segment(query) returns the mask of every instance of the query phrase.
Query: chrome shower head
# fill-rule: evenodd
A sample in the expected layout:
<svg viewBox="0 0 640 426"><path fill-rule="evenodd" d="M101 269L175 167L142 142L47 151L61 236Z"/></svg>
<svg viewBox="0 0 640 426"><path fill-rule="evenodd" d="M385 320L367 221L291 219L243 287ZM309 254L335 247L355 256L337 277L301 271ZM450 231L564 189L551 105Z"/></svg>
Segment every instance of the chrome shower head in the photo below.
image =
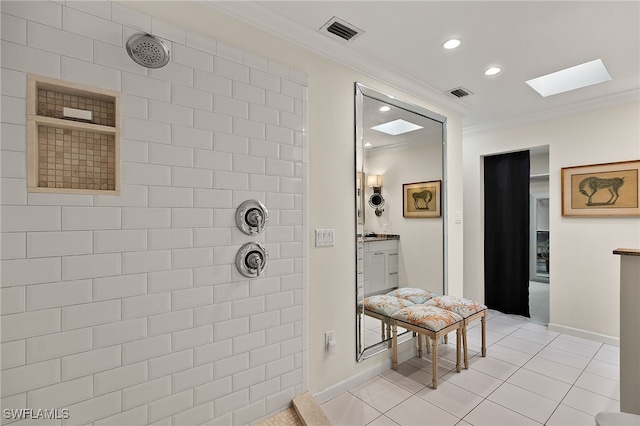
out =
<svg viewBox="0 0 640 426"><path fill-rule="evenodd" d="M134 61L140 65L149 68L161 68L169 62L170 57L169 50L164 42L151 34L142 33L138 33L131 36L126 43L127 52Z"/></svg>

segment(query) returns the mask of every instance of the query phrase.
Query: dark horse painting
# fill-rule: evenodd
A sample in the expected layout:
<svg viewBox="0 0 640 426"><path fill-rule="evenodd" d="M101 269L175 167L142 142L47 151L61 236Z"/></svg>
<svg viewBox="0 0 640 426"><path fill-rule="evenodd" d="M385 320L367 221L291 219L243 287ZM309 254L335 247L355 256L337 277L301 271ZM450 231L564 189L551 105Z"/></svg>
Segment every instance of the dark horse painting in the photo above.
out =
<svg viewBox="0 0 640 426"><path fill-rule="evenodd" d="M414 203L415 210L429 210L429 203L433 197L433 193L426 189L420 192L414 192L412 195ZM423 208L419 202L420 200L424 200L424 206Z"/></svg>
<svg viewBox="0 0 640 426"><path fill-rule="evenodd" d="M586 204L587 206L591 206L614 205L619 196L619 189L624 183L624 178L617 177L613 178L600 178L593 176L581 180L579 184L579 192L588 197ZM608 201L604 202L592 202L592 198L596 192L601 189L607 189L611 195Z"/></svg>

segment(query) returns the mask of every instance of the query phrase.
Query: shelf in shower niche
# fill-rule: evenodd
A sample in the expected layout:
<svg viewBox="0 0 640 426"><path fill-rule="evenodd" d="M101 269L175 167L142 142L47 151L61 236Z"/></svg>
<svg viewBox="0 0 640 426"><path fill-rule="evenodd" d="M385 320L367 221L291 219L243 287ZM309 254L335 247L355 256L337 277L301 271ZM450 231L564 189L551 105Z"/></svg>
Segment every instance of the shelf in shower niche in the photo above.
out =
<svg viewBox="0 0 640 426"><path fill-rule="evenodd" d="M27 106L28 136L28 192L120 195L120 93L36 75L28 75L28 102ZM84 120L76 117L91 117L91 122Z"/></svg>

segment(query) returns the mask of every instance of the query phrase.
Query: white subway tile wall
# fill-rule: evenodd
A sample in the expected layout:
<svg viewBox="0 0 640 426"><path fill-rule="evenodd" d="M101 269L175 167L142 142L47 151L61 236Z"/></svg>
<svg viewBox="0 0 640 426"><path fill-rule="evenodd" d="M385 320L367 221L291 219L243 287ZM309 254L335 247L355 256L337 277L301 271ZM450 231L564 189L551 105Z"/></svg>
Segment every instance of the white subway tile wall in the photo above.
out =
<svg viewBox="0 0 640 426"><path fill-rule="evenodd" d="M288 406L293 396L306 390L304 331L305 309L306 167L305 163L307 78L301 71L110 2L1 1L2 28L1 207L1 375L3 408L67 408L71 417L56 424L69 425L155 424L159 425L234 424L256 423ZM122 92L122 192L120 196L27 193L26 82L28 72ZM171 50L172 60L165 68L150 70L133 63L123 47L128 37L141 30L162 37ZM263 277L247 280L233 266L238 248L247 241L260 241L269 249L270 262ZM272 217L263 235L245 236L235 226L235 207L250 197L265 203ZM2 418L2 425L21 420Z"/></svg>

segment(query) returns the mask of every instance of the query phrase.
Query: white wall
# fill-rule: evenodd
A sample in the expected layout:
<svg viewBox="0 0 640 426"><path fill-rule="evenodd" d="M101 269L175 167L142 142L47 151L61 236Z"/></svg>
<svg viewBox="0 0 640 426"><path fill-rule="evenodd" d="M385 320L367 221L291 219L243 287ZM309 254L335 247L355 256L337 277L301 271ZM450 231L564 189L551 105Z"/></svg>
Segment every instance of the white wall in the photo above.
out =
<svg viewBox="0 0 640 426"><path fill-rule="evenodd" d="M578 218L561 216L561 167L640 159L639 119L640 115L639 103L620 106L546 121L534 124L464 138L464 206L466 219L464 241L464 273L465 279L464 292L467 297L484 300L483 237L483 215L482 160L485 155L521 150L549 145L550 243L550 320L552 328L575 333L583 332L596 338L600 335L615 337L619 336L619 257L611 253L617 247L640 247L640 218Z"/></svg>
<svg viewBox="0 0 640 426"><path fill-rule="evenodd" d="M305 244L307 74L258 52L252 53L110 2L1 2L2 13L2 318L2 408L68 408L70 417L61 424L202 424L215 418L216 424L247 424L286 408L293 397L306 389L306 342L303 335L306 313ZM26 193L26 90L27 72L122 92L122 196ZM133 63L123 47L129 35L142 30L167 39L173 58L163 69L149 70ZM243 200L257 198L268 206L271 219L263 235L248 237L235 227L235 209ZM263 277L249 280L238 273L233 262L240 245L248 241L263 241L271 255Z"/></svg>
<svg viewBox="0 0 640 426"><path fill-rule="evenodd" d="M403 217L403 184L436 180L442 180L442 141L414 144L405 146L366 152L365 161L365 174L383 174L382 194L386 201L381 218L375 215L373 209L366 205L366 217L365 230L374 232L400 235L399 246L399 286L423 288L442 294L443 290L443 218L431 218L419 219ZM371 188L367 188L365 199L367 200L371 193Z"/></svg>
<svg viewBox="0 0 640 426"><path fill-rule="evenodd" d="M311 392L316 393L369 369L388 354L357 363L355 352L355 233L353 177L354 168L354 83L358 81L368 86L447 117L447 141L448 145L447 166L450 191L447 210L452 219L454 212L462 210L462 134L461 117L457 114L341 65L226 16L198 2L131 2L130 6L168 21L177 23L258 55L266 56L283 64L294 66L309 75L308 104L309 127L308 132L309 159L308 170L309 181L308 194L309 209L308 224L308 241L314 241L313 230L317 228L334 228L336 237L335 246L330 248L308 247L309 266L308 271L309 304L308 319L308 385ZM451 294L462 294L462 226L454 225L451 218L449 222L449 286ZM336 354L329 356L324 350L324 332L335 329L335 338L338 344Z"/></svg>

